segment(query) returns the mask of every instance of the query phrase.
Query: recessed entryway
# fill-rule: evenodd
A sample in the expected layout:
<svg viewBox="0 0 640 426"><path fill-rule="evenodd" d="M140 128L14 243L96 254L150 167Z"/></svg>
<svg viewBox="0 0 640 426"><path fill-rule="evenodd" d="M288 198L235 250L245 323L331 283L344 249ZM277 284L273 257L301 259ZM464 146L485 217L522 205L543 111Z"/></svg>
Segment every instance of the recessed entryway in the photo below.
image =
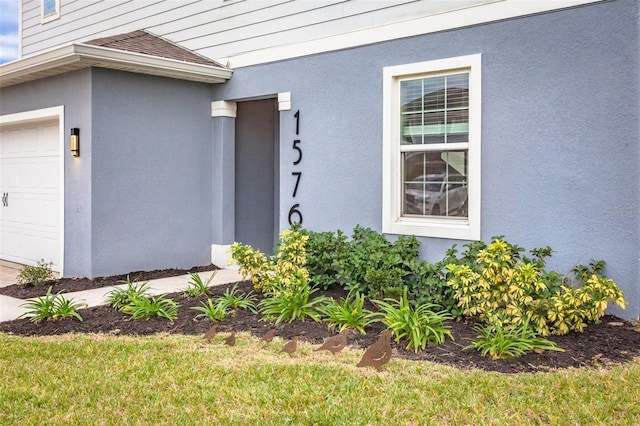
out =
<svg viewBox="0 0 640 426"><path fill-rule="evenodd" d="M250 245L266 253L272 253L277 236L279 203L278 198L278 147L277 143L279 130L277 98L237 102L235 153L235 241Z"/></svg>

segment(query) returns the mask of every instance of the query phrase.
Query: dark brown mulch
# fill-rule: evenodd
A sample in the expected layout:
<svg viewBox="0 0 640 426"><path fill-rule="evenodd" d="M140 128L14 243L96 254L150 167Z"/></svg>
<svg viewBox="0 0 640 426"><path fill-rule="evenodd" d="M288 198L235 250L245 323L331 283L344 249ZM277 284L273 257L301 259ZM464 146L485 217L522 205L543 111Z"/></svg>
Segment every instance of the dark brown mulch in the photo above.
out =
<svg viewBox="0 0 640 426"><path fill-rule="evenodd" d="M120 275L90 279L86 278L64 278L56 280L47 281L37 286L30 285L20 286L16 284L4 287L0 287L0 295L8 296L20 299L26 299L44 295L51 285L53 294L60 292L65 293L105 287L121 284L128 279L132 281L143 282L154 279L183 275L193 272L203 272L218 269L216 266L212 265L197 266L187 269L168 269L149 271L138 271Z"/></svg>
<svg viewBox="0 0 640 426"><path fill-rule="evenodd" d="M612 316L605 316L600 324L592 324L582 333L573 332L563 336L552 336L549 338L566 352L547 351L540 354L532 353L510 360L493 360L472 349L463 350L478 333L472 328L475 324L472 320L453 321L449 323L454 340L448 339L443 345L427 347L424 351L413 352L405 350L403 345L394 343L394 357L420 361L432 361L463 369L473 368L508 373L547 371L562 368L590 368L607 366L628 361L640 355L640 332L636 331L632 324ZM133 320L118 311L104 306L80 310L84 321L65 320L35 324L26 319L0 323L0 332L29 336L36 335L54 335L74 332L89 333L106 333L116 335L147 335L157 333L196 335L204 334L212 324L208 319L195 319L198 312L191 309L206 300L206 296L190 299L179 293L167 295L181 305L178 318L174 323L165 319ZM222 333L245 331L259 337L272 328L276 328L276 335L286 339L296 336L312 344L319 344L334 333L328 330L326 324L311 321L286 323L277 326L260 320L262 316L240 309L235 317L221 323L217 330ZM383 329L382 323L375 323L367 328L367 335L351 334L348 343L354 348L362 349L372 344ZM316 292L314 296L322 294L336 298L345 297L345 292L340 287L326 292ZM230 285L212 287L212 295L221 295ZM252 290L251 283L243 282L237 286L246 293Z"/></svg>

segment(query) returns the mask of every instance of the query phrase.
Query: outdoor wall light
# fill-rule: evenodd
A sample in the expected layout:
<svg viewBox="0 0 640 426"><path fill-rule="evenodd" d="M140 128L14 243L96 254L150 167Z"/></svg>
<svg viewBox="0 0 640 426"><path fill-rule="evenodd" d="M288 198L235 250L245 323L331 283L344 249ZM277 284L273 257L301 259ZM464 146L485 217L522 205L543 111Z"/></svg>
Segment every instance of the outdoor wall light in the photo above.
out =
<svg viewBox="0 0 640 426"><path fill-rule="evenodd" d="M79 135L80 131L79 128L71 128L70 139L70 149L72 156L77 157L79 157Z"/></svg>

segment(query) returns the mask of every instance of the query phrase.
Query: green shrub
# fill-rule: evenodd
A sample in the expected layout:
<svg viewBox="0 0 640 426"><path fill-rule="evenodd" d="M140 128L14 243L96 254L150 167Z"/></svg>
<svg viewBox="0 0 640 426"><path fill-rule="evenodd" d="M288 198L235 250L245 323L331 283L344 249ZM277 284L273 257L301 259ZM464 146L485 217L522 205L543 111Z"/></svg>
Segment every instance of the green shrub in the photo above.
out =
<svg viewBox="0 0 640 426"><path fill-rule="evenodd" d="M403 288L403 278L406 274L406 262L418 256L418 243L415 237L399 237L396 243L391 243L382 235L368 228L364 228L358 225L354 229L346 255L337 259L335 265L341 285L350 292L359 292L373 297L377 297L387 294L393 294L394 290Z"/></svg>
<svg viewBox="0 0 640 426"><path fill-rule="evenodd" d="M402 296L397 300L390 298L372 301L381 308L382 321L395 333L396 343L405 337L408 343L405 349L414 348L415 353L420 349L425 349L428 343L436 344L443 344L446 336L453 338L445 321L452 318L450 314L442 310L438 305L427 303L413 308L409 302L407 295L407 289L405 288Z"/></svg>
<svg viewBox="0 0 640 426"><path fill-rule="evenodd" d="M168 319L172 321L178 317L179 305L171 299L166 298L163 294L158 296L144 297L136 297L127 304L121 308L122 312L131 316L132 319L143 319L147 320L153 317L159 317Z"/></svg>
<svg viewBox="0 0 640 426"><path fill-rule="evenodd" d="M269 293L267 298L263 299L260 303L260 312L268 319L275 319L276 324L286 320L290 322L296 319L304 320L308 317L317 322L321 321L321 312L318 310L319 306L326 302L327 298L323 296L316 297L312 299L309 298L318 289L313 289L307 284L306 280L302 274L297 274L291 282L288 287L276 285L273 292Z"/></svg>
<svg viewBox="0 0 640 426"><path fill-rule="evenodd" d="M447 277L448 271L446 267L451 262L456 260L455 256L456 252L456 247L455 245L446 252L445 258L435 263L431 263L423 260L414 260L410 267L410 273L404 277L403 283L408 289L409 298L413 301L415 305L420 305L429 303L441 306L452 315L456 317L462 316L463 311L458 305L454 295L454 290L447 283Z"/></svg>
<svg viewBox="0 0 640 426"><path fill-rule="evenodd" d="M17 318L29 317L32 322L39 322L43 320L56 321L54 320L69 318L75 318L80 321L84 321L77 311L84 304L67 299L59 293L51 294L52 287L49 287L45 296L27 300L22 306L28 310Z"/></svg>
<svg viewBox="0 0 640 426"><path fill-rule="evenodd" d="M333 299L328 299L327 303L317 309L325 316L324 321L328 323L331 329L338 327L340 332L347 328L352 328L358 331L362 334L366 334L365 327L375 321L375 314L364 308L365 296L359 293L350 294L339 302Z"/></svg>
<svg viewBox="0 0 640 426"><path fill-rule="evenodd" d="M347 241L347 237L343 232L339 230L335 233L331 232L315 232L301 228L297 223L294 228L304 235L308 237L306 248L306 267L310 275L309 282L312 287L321 288L325 290L329 288L337 283L338 270L337 266L344 257L348 255L349 249L349 245Z"/></svg>
<svg viewBox="0 0 640 426"><path fill-rule="evenodd" d="M148 297L150 296L150 291L148 281L143 283L139 283L135 281L131 281L129 276L127 274L127 279L119 282L127 284L127 288L116 288L107 293L106 298L106 304L118 310L122 310L123 307L129 305L136 299Z"/></svg>
<svg viewBox="0 0 640 426"><path fill-rule="evenodd" d="M546 258L552 253L549 247L531 250L532 258L522 256L523 249L510 244L498 237L487 246L480 242L470 244L466 253L456 262L448 265L449 275L448 283L454 291L454 296L465 315L479 316L488 323L497 324L506 329L516 328L528 321L538 335L545 336L552 334L565 334L572 330L582 331L590 321L596 321L603 316L610 301L625 309L626 305L623 294L612 280L600 275L604 261L593 262L588 266L580 265L573 269L573 277L567 277L555 272L545 271Z"/></svg>
<svg viewBox="0 0 640 426"><path fill-rule="evenodd" d="M480 333L475 341L464 349L474 348L479 350L484 357L488 355L495 359L505 359L518 357L528 352L536 350L541 350L564 351L564 349L558 347L555 343L536 335L534 331L530 329L528 321L524 321L520 326L510 330L504 330L500 324L490 324L483 327L474 327Z"/></svg>
<svg viewBox="0 0 640 426"><path fill-rule="evenodd" d="M240 267L240 272L244 277L248 277L255 287L265 292L272 292L287 289L295 285L298 276L304 277L306 283L309 279L309 273L305 267L306 261L306 251L305 247L308 236L294 230L287 229L280 234L279 241L275 249L275 256L270 257L248 245L237 243L231 244L230 251L232 258Z"/></svg>
<svg viewBox="0 0 640 426"><path fill-rule="evenodd" d="M358 225L354 229L350 241L342 231L317 233L303 229L299 231L309 236L307 247L307 268L310 272L310 282L314 285L325 289L337 282L350 292L357 292L372 297L401 296L404 288L408 286L410 299L423 303L435 303L443 306L460 316L461 312L453 298L453 291L446 283L446 265L451 262L449 257L437 263L432 264L419 258L419 241L413 236L399 236L395 242L388 241L384 235Z"/></svg>
<svg viewBox="0 0 640 426"><path fill-rule="evenodd" d="M210 284L218 271L214 271L206 281L206 282L202 280L201 276L197 273L190 272L191 281L189 281L185 290L185 295L188 297L197 297L208 293Z"/></svg>
<svg viewBox="0 0 640 426"><path fill-rule="evenodd" d="M43 258L34 266L28 265L24 265L21 269L17 277L17 284L20 286L24 286L31 284L35 286L40 285L47 281L52 280L54 276L51 268L53 264L52 262L45 262Z"/></svg>

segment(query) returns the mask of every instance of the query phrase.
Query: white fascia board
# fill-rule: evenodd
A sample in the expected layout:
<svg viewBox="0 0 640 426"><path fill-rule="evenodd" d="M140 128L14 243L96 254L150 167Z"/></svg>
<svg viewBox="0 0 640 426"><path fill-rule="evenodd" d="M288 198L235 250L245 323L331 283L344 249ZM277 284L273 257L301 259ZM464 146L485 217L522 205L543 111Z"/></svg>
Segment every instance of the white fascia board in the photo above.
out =
<svg viewBox="0 0 640 426"><path fill-rule="evenodd" d="M227 81L232 76L232 70L223 68L187 62L97 46L81 44L68 44L1 65L0 66L0 87L3 87L76 69L95 66L174 78L211 83L219 83Z"/></svg>
<svg viewBox="0 0 640 426"><path fill-rule="evenodd" d="M387 25L360 30L309 41L268 48L221 58L215 58L216 62L229 64L230 68L237 68L322 53L408 37L432 33L540 13L598 2L604 0L496 0L459 9L406 20Z"/></svg>
<svg viewBox="0 0 640 426"><path fill-rule="evenodd" d="M73 57L74 50L73 45L69 44L48 50L39 54L31 55L0 65L0 80L23 74L42 71L78 61L80 59Z"/></svg>
<svg viewBox="0 0 640 426"><path fill-rule="evenodd" d="M228 80L233 72L229 69L183 61L108 48L83 44L74 44L75 52L84 60L88 60L97 66L103 65L104 66L119 64L135 69L146 70L156 70L164 75L167 73L175 73L176 77L183 75L189 75L196 76L221 82Z"/></svg>

